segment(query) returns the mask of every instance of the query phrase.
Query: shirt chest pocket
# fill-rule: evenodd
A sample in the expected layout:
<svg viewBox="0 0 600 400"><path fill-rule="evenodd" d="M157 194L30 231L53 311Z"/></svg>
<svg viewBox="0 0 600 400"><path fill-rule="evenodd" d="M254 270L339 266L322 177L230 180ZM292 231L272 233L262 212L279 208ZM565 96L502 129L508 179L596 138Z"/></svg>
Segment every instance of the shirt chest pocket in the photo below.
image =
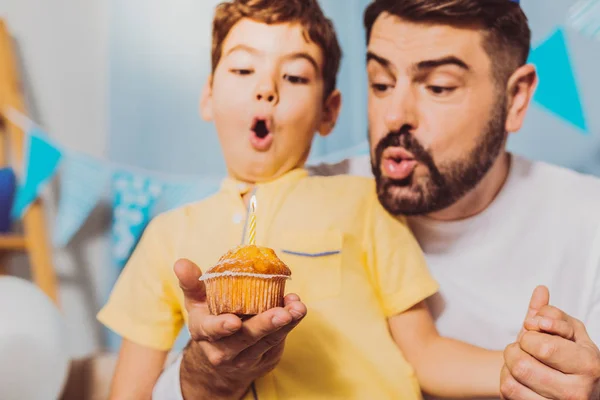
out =
<svg viewBox="0 0 600 400"><path fill-rule="evenodd" d="M286 283L286 293L296 293L306 303L323 300L337 296L341 289L341 275L343 240L343 236L341 232L334 230L328 231L304 231L284 232L278 236L275 250L279 258L288 265L292 272L291 280Z"/></svg>

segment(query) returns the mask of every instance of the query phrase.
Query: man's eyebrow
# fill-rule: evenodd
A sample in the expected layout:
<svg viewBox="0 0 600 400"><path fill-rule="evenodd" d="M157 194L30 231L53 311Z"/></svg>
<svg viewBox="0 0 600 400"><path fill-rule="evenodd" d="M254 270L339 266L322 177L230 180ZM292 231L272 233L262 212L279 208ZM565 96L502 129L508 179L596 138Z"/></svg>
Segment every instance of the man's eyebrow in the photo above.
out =
<svg viewBox="0 0 600 400"><path fill-rule="evenodd" d="M394 68L392 68L392 63L387 59L374 53L371 51L367 51L366 58L367 65L370 61L373 61L379 64L384 68L390 71Z"/></svg>
<svg viewBox="0 0 600 400"><path fill-rule="evenodd" d="M467 71L470 71L470 68L467 63L455 56L447 56L437 59L429 60L425 60L417 63L411 68L413 71L417 71L430 70L441 66L450 65L454 65L459 67Z"/></svg>

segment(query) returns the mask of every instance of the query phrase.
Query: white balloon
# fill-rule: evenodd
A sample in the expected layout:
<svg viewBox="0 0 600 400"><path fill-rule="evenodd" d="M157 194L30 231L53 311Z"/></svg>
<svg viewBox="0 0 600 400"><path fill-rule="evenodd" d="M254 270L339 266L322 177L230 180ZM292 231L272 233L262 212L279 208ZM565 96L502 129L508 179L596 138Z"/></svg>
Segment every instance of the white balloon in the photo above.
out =
<svg viewBox="0 0 600 400"><path fill-rule="evenodd" d="M56 306L38 287L22 279L4 276L0 280L0 400L51 400L59 398L67 377L70 359L68 353L66 330L63 318Z"/></svg>

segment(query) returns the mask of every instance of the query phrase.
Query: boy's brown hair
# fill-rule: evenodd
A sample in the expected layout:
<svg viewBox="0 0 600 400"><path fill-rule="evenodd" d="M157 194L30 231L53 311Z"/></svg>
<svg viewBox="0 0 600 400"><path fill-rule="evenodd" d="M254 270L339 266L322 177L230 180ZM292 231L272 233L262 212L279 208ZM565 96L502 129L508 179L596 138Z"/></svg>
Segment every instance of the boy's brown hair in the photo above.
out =
<svg viewBox="0 0 600 400"><path fill-rule="evenodd" d="M515 70L526 63L530 50L531 34L527 18L519 5L511 0L374 0L366 9L364 15L367 43L369 42L372 28L377 18L384 12L411 22L424 23L444 24L454 26L480 28L483 32L483 46L492 61L494 76L499 83L505 84Z"/></svg>
<svg viewBox="0 0 600 400"><path fill-rule="evenodd" d="M228 34L234 25L242 19L247 18L267 24L288 23L297 23L301 25L309 39L321 48L324 62L322 74L324 82L324 98L327 98L336 87L336 79L340 64L342 53L332 21L325 16L317 0L231 0L218 5L215 12L212 31L212 71L215 71L222 55L222 46Z"/></svg>

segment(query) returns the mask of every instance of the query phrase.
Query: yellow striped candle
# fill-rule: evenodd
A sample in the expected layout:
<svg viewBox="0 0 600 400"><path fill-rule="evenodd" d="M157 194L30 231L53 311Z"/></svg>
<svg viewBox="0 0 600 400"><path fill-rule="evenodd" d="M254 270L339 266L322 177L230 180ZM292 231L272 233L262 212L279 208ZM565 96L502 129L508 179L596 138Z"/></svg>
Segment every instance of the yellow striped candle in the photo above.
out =
<svg viewBox="0 0 600 400"><path fill-rule="evenodd" d="M250 202L249 229L249 244L251 245L255 245L256 229L256 199L254 195L253 195Z"/></svg>

